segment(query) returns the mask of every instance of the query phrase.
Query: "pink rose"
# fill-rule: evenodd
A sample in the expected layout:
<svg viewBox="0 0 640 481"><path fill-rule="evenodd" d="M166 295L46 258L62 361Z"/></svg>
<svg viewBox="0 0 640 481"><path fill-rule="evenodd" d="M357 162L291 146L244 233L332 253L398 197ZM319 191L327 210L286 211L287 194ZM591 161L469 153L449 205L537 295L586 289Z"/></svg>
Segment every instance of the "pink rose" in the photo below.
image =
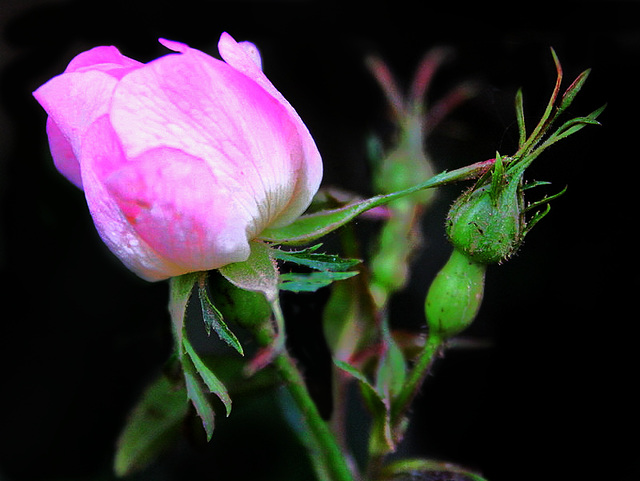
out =
<svg viewBox="0 0 640 481"><path fill-rule="evenodd" d="M175 52L144 64L122 55L115 47L97 47L75 57L64 72L43 85L33 93L48 114L47 131L53 159L58 170L85 193L90 212L101 238L123 263L142 278L153 281L195 271L208 270L248 259L251 241L266 228L282 226L292 222L307 208L322 179L322 161L313 139L298 114L262 73L259 53L252 43L238 43L224 32L217 46L224 62L177 42L160 40L163 45Z"/></svg>

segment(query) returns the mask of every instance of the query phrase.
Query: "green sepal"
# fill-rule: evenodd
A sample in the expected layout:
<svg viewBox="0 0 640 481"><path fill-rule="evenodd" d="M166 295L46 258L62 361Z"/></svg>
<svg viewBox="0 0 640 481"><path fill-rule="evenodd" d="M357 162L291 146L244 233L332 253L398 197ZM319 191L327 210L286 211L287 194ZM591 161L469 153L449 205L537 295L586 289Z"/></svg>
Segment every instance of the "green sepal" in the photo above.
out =
<svg viewBox="0 0 640 481"><path fill-rule="evenodd" d="M496 206L505 181L505 171L504 164L500 155L497 151L495 161L494 168L492 172L491 185L490 196L494 206Z"/></svg>
<svg viewBox="0 0 640 481"><path fill-rule="evenodd" d="M117 441L114 463L114 470L117 476L127 476L142 469L157 458L171 443L179 433L180 426L188 412L189 404L185 387L176 384L165 375L162 374L148 386L130 415L124 428Z"/></svg>
<svg viewBox="0 0 640 481"><path fill-rule="evenodd" d="M215 412L210 400L202 379L198 374L197 370L189 356L182 357L182 366L185 380L187 395L201 420L207 437L207 441L210 441L212 437L215 423Z"/></svg>
<svg viewBox="0 0 640 481"><path fill-rule="evenodd" d="M285 347L285 332L284 319L279 302L279 273L275 261L272 256L272 248L259 241L250 242L251 250L249 258L245 261L226 265L219 269L220 274L237 287L244 290L263 294L270 306L272 311L276 329L271 345L264 347L256 354L246 370L247 375L252 375L270 363Z"/></svg>
<svg viewBox="0 0 640 481"><path fill-rule="evenodd" d="M174 337L177 346L182 346L182 340L187 307L189 303L193 289L197 283L200 273L194 272L170 278L170 298L168 307L172 323ZM182 355L182 349L178 348L178 353L181 358Z"/></svg>
<svg viewBox="0 0 640 481"><path fill-rule="evenodd" d="M254 292L261 292L271 304L278 298L278 271L274 262L271 256L272 249L263 243L254 241L250 243L251 251L249 258L245 261L229 264L217 270L230 282L238 288Z"/></svg>
<svg viewBox="0 0 640 481"><path fill-rule="evenodd" d="M383 467L381 473L379 481L403 481L407 480L418 481L444 480L461 481L487 481L485 478L469 470L451 463L433 460L423 459L400 459L389 464Z"/></svg>
<svg viewBox="0 0 640 481"><path fill-rule="evenodd" d="M191 401L202 421L208 440L210 440L213 432L215 415L214 410L208 398L208 392L213 393L218 396L225 406L227 416L231 409L231 400L225 387L216 376L202 361L190 342L186 333L186 324L187 308L194 288L204 274L200 272L195 272L172 278L170 284L170 296L169 309L174 330L174 337L178 358L181 363L186 385L187 396Z"/></svg>
<svg viewBox="0 0 640 481"><path fill-rule="evenodd" d="M203 273L198 282L198 293L202 310L203 318L207 334L210 335L212 329L222 340L235 349L239 354L244 355L243 349L239 341L235 335L224 321L224 317L218 308L213 303L207 291L207 278L206 273Z"/></svg>
<svg viewBox="0 0 640 481"><path fill-rule="evenodd" d="M593 125L600 126L601 124L595 119L602 113L606 107L606 104L584 117L577 117L566 122L553 133L549 137L538 150L541 151L554 143L567 137L577 132L588 125Z"/></svg>
<svg viewBox="0 0 640 481"><path fill-rule="evenodd" d="M519 133L519 139L518 148L522 147L525 143L527 138L526 130L526 126L524 113L523 98L523 94L522 89L518 89L515 99L515 107Z"/></svg>
<svg viewBox="0 0 640 481"><path fill-rule="evenodd" d="M230 415L232 403L231 399L226 388L220 379L212 372L193 347L190 342L187 336L184 336L183 341L183 346L195 369L209 391L217 396L221 400L225 407L227 416ZM188 366L186 370L190 370L190 366Z"/></svg>

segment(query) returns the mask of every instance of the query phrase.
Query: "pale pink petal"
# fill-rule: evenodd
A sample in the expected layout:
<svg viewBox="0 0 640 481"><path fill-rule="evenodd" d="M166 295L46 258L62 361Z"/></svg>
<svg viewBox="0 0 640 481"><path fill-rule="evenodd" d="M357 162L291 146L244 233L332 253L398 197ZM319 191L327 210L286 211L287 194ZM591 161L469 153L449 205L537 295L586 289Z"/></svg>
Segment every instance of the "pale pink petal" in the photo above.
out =
<svg viewBox="0 0 640 481"><path fill-rule="evenodd" d="M262 69L262 60L260 52L257 46L251 42L247 41L243 41L238 43L238 44L252 60L261 71Z"/></svg>
<svg viewBox="0 0 640 481"><path fill-rule="evenodd" d="M164 258L181 267L187 272L214 269L230 263L247 260L250 250L245 227L252 219L246 218L244 212L237 209L233 195L213 177L206 162L172 148L158 148L147 152L107 178L106 186L130 224L141 239Z"/></svg>
<svg viewBox="0 0 640 481"><path fill-rule="evenodd" d="M154 281L185 273L183 269L160 256L135 231L101 180L106 166L122 164L123 153L116 136L109 124L108 118L104 116L93 123L86 133L81 156L83 184L88 205L99 235L112 252L131 270L144 279Z"/></svg>
<svg viewBox="0 0 640 481"><path fill-rule="evenodd" d="M218 45L219 52L223 59L235 69L252 79L274 97L288 112L297 129L301 148L300 153L303 158L300 162L302 169L299 174L294 196L291 203L278 219L272 226L286 225L296 219L308 206L319 187L323 174L322 159L314 141L306 126L295 110L267 78L261 70L262 64L257 64L250 51L241 43L236 42L228 33L224 32L221 36Z"/></svg>
<svg viewBox="0 0 640 481"><path fill-rule="evenodd" d="M73 157L78 158L84 133L89 126L98 118L107 113L112 93L117 83L117 79L107 73L96 71L67 73L54 77L35 91L33 95L46 111L50 118L48 133L52 152L56 161L56 166L61 165L61 173L75 184L80 186L77 176L77 159L74 163Z"/></svg>
<svg viewBox="0 0 640 481"><path fill-rule="evenodd" d="M83 133L93 121L107 112L111 95L118 79L126 73L141 66L142 64L121 54L115 47L97 47L78 55L70 62L63 74L55 77L32 93L48 114L47 131L51 150L55 165L61 173L77 186L82 188L80 166L77 159Z"/></svg>
<svg viewBox="0 0 640 481"><path fill-rule="evenodd" d="M82 190L82 182L80 165L71 145L52 118L48 117L46 124L46 129L49 141L49 145L54 163L59 172L75 185Z"/></svg>
<svg viewBox="0 0 640 481"><path fill-rule="evenodd" d="M159 38L158 41L164 46L170 50L177 52L185 52L191 48L183 43L162 38Z"/></svg>
<svg viewBox="0 0 640 481"><path fill-rule="evenodd" d="M128 158L138 157L148 150L160 147L169 147L206 161L216 182L232 192L237 203L255 223L247 226L247 236L252 237L290 211L292 205L300 203L308 204L310 199L298 200L300 173L305 170L304 145L287 109L252 80L224 63L189 48L184 54L171 54L154 61L124 77L114 92L111 110L111 122L119 137ZM298 207L296 216L302 212Z"/></svg>
<svg viewBox="0 0 640 481"><path fill-rule="evenodd" d="M112 46L100 46L78 54L68 65L64 73L92 70L96 70L108 73L118 79L130 71L140 67L144 64L121 54L117 48Z"/></svg>

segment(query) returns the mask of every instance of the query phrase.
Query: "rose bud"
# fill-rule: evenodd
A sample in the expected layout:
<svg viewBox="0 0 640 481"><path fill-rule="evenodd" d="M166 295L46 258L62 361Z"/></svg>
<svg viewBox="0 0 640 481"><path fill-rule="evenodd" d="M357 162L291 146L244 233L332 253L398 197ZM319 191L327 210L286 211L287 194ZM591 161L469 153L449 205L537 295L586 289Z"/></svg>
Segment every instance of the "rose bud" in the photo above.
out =
<svg viewBox="0 0 640 481"><path fill-rule="evenodd" d="M475 318L480 308L484 291L486 265L474 261L458 250L454 249L449 259L443 268L437 274L428 291L425 302L425 313L430 336L436 336L440 339L445 340L457 335L471 324Z"/></svg>
<svg viewBox="0 0 640 481"><path fill-rule="evenodd" d="M144 64L124 56L114 47L98 47L75 56L62 75L54 77L33 93L48 114L47 130L51 151L57 170L84 191L91 215L102 239L127 267L144 279L154 281L195 271L209 270L248 259L251 240L257 238L265 228L288 225L305 211L322 179L322 161L316 145L301 118L261 71L261 58L254 44L237 42L224 32L217 47L224 62L180 43L164 40L160 43L175 52Z"/></svg>
<svg viewBox="0 0 640 481"><path fill-rule="evenodd" d="M487 264L497 263L509 258L519 247L525 234L525 226L521 172L506 177L503 172L502 162L499 156L491 176L491 180L464 193L456 200L449 211L446 224L447 234L454 247L458 249L476 262Z"/></svg>

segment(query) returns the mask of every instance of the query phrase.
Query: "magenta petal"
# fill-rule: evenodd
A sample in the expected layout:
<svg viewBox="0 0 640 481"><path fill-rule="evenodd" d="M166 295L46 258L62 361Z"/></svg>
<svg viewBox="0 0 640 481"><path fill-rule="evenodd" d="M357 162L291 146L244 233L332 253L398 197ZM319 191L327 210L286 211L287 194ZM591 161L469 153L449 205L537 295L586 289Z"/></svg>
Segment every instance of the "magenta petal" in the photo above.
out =
<svg viewBox="0 0 640 481"><path fill-rule="evenodd" d="M114 92L111 114L112 124L122 142L127 157L134 159L149 149L170 147L206 161L218 183L234 193L238 203L255 217L256 236L267 226L289 222L299 216L308 205L320 182L322 173L321 159L312 138L293 110L268 92L252 79L227 64L189 48L184 53L167 55L124 77ZM259 69L252 59L244 54L255 70Z"/></svg>
<svg viewBox="0 0 640 481"><path fill-rule="evenodd" d="M100 46L81 53L74 58L67 66L65 73L92 70L96 70L108 73L118 79L130 71L140 67L144 64L121 54L117 48L112 46Z"/></svg>
<svg viewBox="0 0 640 481"><path fill-rule="evenodd" d="M214 269L230 263L247 260L249 254L248 232L252 229L252 216L238 208L233 195L227 191L225 186L218 183L205 162L175 149L159 148L147 152L110 176L105 184L126 218L140 238L164 258L184 268L185 272Z"/></svg>
<svg viewBox="0 0 640 481"><path fill-rule="evenodd" d="M295 124L300 145L298 164L301 170L297 173L297 181L292 201L285 212L274 222L273 226L280 226L288 224L297 218L308 206L320 185L323 173L322 159L314 141L306 126L292 106L273 85L264 74L248 48L241 43L236 42L228 33L224 32L221 36L218 45L219 52L223 59L235 69L252 79L277 100L287 111L291 120Z"/></svg>
<svg viewBox="0 0 640 481"><path fill-rule="evenodd" d="M97 230L102 239L112 252L131 270L144 279L154 281L185 273L185 271L162 257L147 244L135 231L102 181L104 173L109 167L124 163L123 153L116 136L109 124L107 116L98 119L87 131L81 155L82 177L86 199Z"/></svg>
<svg viewBox="0 0 640 481"><path fill-rule="evenodd" d="M94 71L66 73L53 78L32 93L45 110L56 127L50 127L50 141L52 149L57 151L58 160L63 167L62 174L67 175L69 170L66 166L71 164L70 156L78 158L84 133L94 120L107 113L111 97L117 82L115 78L103 72ZM72 173L69 179L77 184L77 180Z"/></svg>
<svg viewBox="0 0 640 481"><path fill-rule="evenodd" d="M49 144L54 163L59 172L75 185L82 189L81 169L77 158L70 143L60 130L56 123L49 117L46 124L46 129L49 141Z"/></svg>

